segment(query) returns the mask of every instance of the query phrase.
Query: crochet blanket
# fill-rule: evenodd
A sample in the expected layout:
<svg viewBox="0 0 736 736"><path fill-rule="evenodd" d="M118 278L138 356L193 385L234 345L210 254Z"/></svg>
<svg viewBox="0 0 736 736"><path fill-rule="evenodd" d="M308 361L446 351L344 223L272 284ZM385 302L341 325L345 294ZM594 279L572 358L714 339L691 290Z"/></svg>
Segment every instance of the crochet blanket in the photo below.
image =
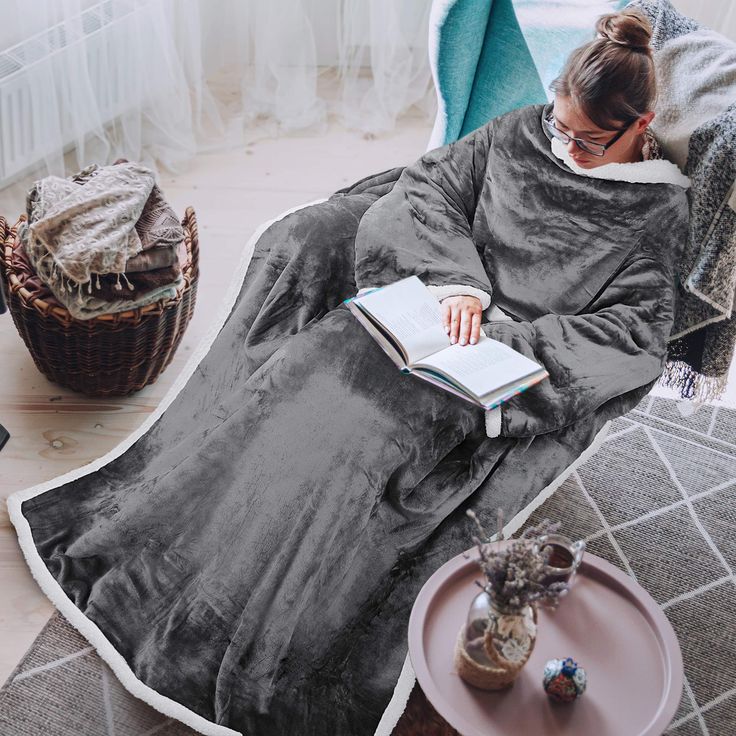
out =
<svg viewBox="0 0 736 736"><path fill-rule="evenodd" d="M678 306L668 351L668 362L660 383L678 390L682 398L693 399L698 403L722 397L736 346L736 124L736 43L679 12L669 0L634 0L626 7L637 7L647 15L653 27L652 43L659 85L666 92L658 103L652 127L668 157L679 164L692 183L689 193L690 229L678 268Z"/></svg>
<svg viewBox="0 0 736 736"><path fill-rule="evenodd" d="M469 507L487 521L500 507L508 520L525 507L589 446L605 422L630 410L651 389L663 366L674 309L676 248L687 226L685 191L674 183L639 183L579 177L551 152L539 104L502 115L459 141L427 153L412 165L375 174L272 222L258 237L244 276L242 268L214 328L155 414L134 436L94 464L9 498L10 515L26 558L46 595L93 644L131 693L205 734L388 736L401 710L387 712L407 655L406 630L413 601L427 578L448 559L472 546ZM483 322L484 331L544 363L551 377L503 405L501 436L487 437L483 410L410 375L402 374L342 302L363 286L384 284L414 273L430 285L469 284L490 295L511 320Z"/></svg>

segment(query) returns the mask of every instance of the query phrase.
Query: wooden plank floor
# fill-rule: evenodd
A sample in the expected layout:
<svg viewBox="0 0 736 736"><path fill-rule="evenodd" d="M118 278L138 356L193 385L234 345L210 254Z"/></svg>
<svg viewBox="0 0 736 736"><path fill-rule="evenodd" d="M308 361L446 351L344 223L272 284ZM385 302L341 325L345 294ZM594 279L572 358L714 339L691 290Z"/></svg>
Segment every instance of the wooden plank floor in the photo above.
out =
<svg viewBox="0 0 736 736"><path fill-rule="evenodd" d="M3 502L10 494L79 467L105 454L141 424L165 394L215 315L247 240L258 225L287 209L324 196L367 175L411 162L423 153L432 127L423 116L404 117L393 133L375 138L344 130L332 123L324 134L294 134L278 139L259 137L257 129L248 135L254 142L232 152L196 156L186 173L159 179L166 196L180 214L188 204L195 207L200 229L202 271L195 314L172 364L155 384L128 398L103 400L82 397L50 383L37 371L8 314L0 315L0 420L13 436L0 455L0 594L0 683L6 678L52 612L52 606L36 586L23 560ZM0 192L0 213L12 222L23 209L26 181ZM736 407L736 374L723 403ZM657 388L656 394L667 396L671 393Z"/></svg>

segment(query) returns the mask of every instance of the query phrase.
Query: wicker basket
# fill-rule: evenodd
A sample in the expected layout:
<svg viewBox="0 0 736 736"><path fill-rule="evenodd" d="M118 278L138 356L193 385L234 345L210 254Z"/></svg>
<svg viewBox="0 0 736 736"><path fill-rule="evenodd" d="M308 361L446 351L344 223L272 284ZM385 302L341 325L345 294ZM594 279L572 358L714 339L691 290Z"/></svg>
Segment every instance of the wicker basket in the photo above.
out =
<svg viewBox="0 0 736 736"><path fill-rule="evenodd" d="M23 286L15 269L18 227L27 217L23 214L12 228L0 216L0 274L12 317L38 368L50 381L85 394L97 396L117 396L130 394L154 382L172 360L194 310L199 272L198 232L194 210L189 206L182 221L187 257L182 269L184 283L174 298L159 301L133 310L103 315L87 320L77 320L64 308L35 297Z"/></svg>

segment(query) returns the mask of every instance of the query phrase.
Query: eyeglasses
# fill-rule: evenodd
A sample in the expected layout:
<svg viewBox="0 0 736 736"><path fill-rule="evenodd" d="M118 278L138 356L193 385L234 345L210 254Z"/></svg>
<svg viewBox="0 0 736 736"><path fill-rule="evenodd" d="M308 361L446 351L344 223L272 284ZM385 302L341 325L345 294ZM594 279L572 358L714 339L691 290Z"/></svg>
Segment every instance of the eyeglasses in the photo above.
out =
<svg viewBox="0 0 736 736"><path fill-rule="evenodd" d="M553 115L551 111L544 119L545 123L553 136L554 136L567 145L572 139L580 149L595 156L604 156L606 150L614 144L628 129L634 121L633 121L617 132L611 140L604 144L585 140L585 139L573 137L560 130L553 124L552 119Z"/></svg>

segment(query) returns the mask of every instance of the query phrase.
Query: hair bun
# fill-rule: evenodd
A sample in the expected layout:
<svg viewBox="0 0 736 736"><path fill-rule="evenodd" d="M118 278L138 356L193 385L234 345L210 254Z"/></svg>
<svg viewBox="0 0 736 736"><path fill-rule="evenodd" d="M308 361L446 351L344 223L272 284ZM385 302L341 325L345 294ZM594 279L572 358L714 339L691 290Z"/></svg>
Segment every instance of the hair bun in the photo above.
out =
<svg viewBox="0 0 736 736"><path fill-rule="evenodd" d="M651 53L652 49L650 45L652 34L652 26L646 15L636 8L627 8L621 11L602 15L597 19L596 26L597 36L617 44L628 47L636 51Z"/></svg>

